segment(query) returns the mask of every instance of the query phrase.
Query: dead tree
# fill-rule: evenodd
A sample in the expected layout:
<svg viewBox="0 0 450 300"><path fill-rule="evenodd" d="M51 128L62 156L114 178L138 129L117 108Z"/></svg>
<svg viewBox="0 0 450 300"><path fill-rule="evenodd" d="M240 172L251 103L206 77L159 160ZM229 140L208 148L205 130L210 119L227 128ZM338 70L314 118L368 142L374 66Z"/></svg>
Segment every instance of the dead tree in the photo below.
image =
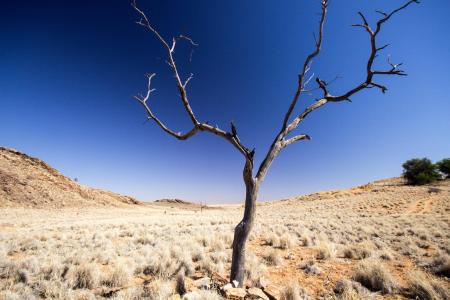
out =
<svg viewBox="0 0 450 300"><path fill-rule="evenodd" d="M137 23L154 35L166 51L168 64L174 76L182 104L188 116L192 122L192 128L184 133L172 130L160 119L156 116L149 106L149 100L152 93L151 81L155 74L147 75L148 79L147 91L145 95L136 96L135 99L142 105L146 112L148 120L153 121L166 133L179 140L186 140L201 132L209 133L225 139L241 153L244 159L243 178L246 189L244 216L234 229L234 235L230 281L236 280L242 287L244 279L245 255L246 243L255 220L256 201L259 189L273 161L285 147L296 142L310 139L309 134L293 134L294 131L310 113L329 103L348 101L351 102L351 97L364 89L377 88L384 94L388 88L376 81L378 76L388 75L406 76L405 72L399 68L402 64L395 64L388 59L389 68L383 69L374 69L374 62L379 53L389 45L378 46L377 38L383 26L392 16L414 3L419 3L419 0L410 0L400 7L390 12L377 11L381 16L372 28L364 14L359 12L361 23L351 26L360 27L366 31L370 40L370 49L364 73L365 79L349 89L345 93L334 95L329 87L329 83L316 76L317 90L321 91L321 97L308 106L298 115L293 115L294 110L297 106L301 95L306 92L305 86L311 80L307 76L314 58L318 56L321 50L324 34L324 27L329 0L320 0L321 10L317 36L314 49L306 58L298 75L297 87L283 120L279 132L275 137L265 157L254 175L254 159L255 149L251 149L245 146L238 136L237 130L232 121L229 131L199 120L190 104L187 89L188 84L193 78L192 73L187 79L182 79L174 57L174 52L178 41L184 40L195 46L194 40L182 35L175 37L170 41L164 38L150 21L142 9L138 7L135 0L133 0L132 6L141 18Z"/></svg>

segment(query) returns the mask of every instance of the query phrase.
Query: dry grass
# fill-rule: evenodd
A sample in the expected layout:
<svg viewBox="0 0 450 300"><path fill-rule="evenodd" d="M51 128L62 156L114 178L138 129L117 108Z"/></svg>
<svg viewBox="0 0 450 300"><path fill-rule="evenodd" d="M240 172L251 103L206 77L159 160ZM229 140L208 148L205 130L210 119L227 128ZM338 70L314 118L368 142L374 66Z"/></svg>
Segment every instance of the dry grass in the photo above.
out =
<svg viewBox="0 0 450 300"><path fill-rule="evenodd" d="M267 270L267 266L253 253L248 253L246 258L246 262L245 275L246 279L250 284L252 286L257 287L261 287L261 281L265 274Z"/></svg>
<svg viewBox="0 0 450 300"><path fill-rule="evenodd" d="M274 266L278 266L283 263L283 259L279 250L275 249L268 249L265 255L264 254L264 258L268 265Z"/></svg>
<svg viewBox="0 0 450 300"><path fill-rule="evenodd" d="M345 258L347 258L359 260L367 258L371 256L373 251L373 247L367 243L360 243L360 244L348 246L344 249L343 253Z"/></svg>
<svg viewBox="0 0 450 300"><path fill-rule="evenodd" d="M450 294L446 286L441 282L435 279L431 278L424 273L420 271L415 270L408 275L409 287L409 291L408 296L418 299L431 300L450 299Z"/></svg>
<svg viewBox="0 0 450 300"><path fill-rule="evenodd" d="M291 283L282 290L281 295L281 300L307 300L312 299L308 296L307 292L296 283Z"/></svg>
<svg viewBox="0 0 450 300"><path fill-rule="evenodd" d="M447 254L441 253L433 259L433 261L427 266L430 270L432 272L437 275L442 276L446 276L444 277L450 278L450 256Z"/></svg>
<svg viewBox="0 0 450 300"><path fill-rule="evenodd" d="M311 260L301 264L300 263L299 268L302 269L305 273L309 274L313 274L318 275L322 273L322 269L318 265L315 260Z"/></svg>
<svg viewBox="0 0 450 300"><path fill-rule="evenodd" d="M429 194L426 187L408 187L389 181L349 190L324 192L290 200L258 205L258 218L248 246L246 266L246 284L250 286L274 286L289 299L296 299L295 284L304 288L299 297L309 295L310 299L368 299L375 297L421 297L425 299L446 299L450 285L448 279L450 244L450 193ZM0 209L0 299L105 299L103 291L111 291L108 300L163 299L177 293L177 278L184 276L187 299L221 299L214 291L190 291L193 280L205 275L227 277L230 269L233 228L241 218L242 206L228 206L201 212L179 207L172 208L150 205L133 209L125 208L41 210L31 209ZM290 288L284 289L287 279L295 283ZM439 187L444 190L450 186L448 181Z"/></svg>
<svg viewBox="0 0 450 300"><path fill-rule="evenodd" d="M98 287L100 280L100 270L96 264L83 264L70 269L69 270L67 276L67 280L71 286L75 289L92 289Z"/></svg>
<svg viewBox="0 0 450 300"><path fill-rule="evenodd" d="M380 291L385 294L392 293L396 285L391 275L385 266L381 265L379 261L371 260L367 260L359 264L358 268L353 276L354 280L360 283L365 287L372 291Z"/></svg>
<svg viewBox="0 0 450 300"><path fill-rule="evenodd" d="M118 266L113 266L113 270L108 273L103 280L103 284L109 287L118 287L127 286L130 282L132 278L132 275L130 271L125 267L120 265Z"/></svg>
<svg viewBox="0 0 450 300"><path fill-rule="evenodd" d="M285 233L280 237L279 242L279 248L284 249L291 249L295 244L294 238L289 233Z"/></svg>
<svg viewBox="0 0 450 300"><path fill-rule="evenodd" d="M363 287L362 287L360 283L352 281L347 279L343 279L338 281L334 289L335 295L332 299L347 300L353 300L368 299L372 298L369 291Z"/></svg>
<svg viewBox="0 0 450 300"><path fill-rule="evenodd" d="M336 250L334 244L326 242L320 242L316 248L317 251L316 258L320 260L324 260L329 259L335 256L336 254Z"/></svg>

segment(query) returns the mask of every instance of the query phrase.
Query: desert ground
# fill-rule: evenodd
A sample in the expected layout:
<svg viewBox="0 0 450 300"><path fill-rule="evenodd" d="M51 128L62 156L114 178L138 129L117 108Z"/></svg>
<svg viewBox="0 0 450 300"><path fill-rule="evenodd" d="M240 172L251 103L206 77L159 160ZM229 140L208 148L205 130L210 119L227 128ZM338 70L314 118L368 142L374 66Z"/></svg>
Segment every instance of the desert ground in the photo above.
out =
<svg viewBox="0 0 450 300"><path fill-rule="evenodd" d="M177 201L164 201L146 204L119 197L121 204L113 206L102 203L98 205L46 205L40 207L21 205L14 206L11 198L3 201L0 210L0 299L223 299L373 299L450 299L450 180L444 180L432 185L413 187L405 185L401 177L378 181L346 190L327 191L289 199L259 203L257 209L257 219L247 248L246 279L245 289L225 288L229 275L233 229L243 214L243 205L229 205L205 207ZM8 187L8 193L2 195L14 194L11 186L12 168L19 165L18 157L8 152L8 174L3 170L3 185ZM38 172L41 180L53 180L51 176ZM44 169L52 174L53 169Z"/></svg>

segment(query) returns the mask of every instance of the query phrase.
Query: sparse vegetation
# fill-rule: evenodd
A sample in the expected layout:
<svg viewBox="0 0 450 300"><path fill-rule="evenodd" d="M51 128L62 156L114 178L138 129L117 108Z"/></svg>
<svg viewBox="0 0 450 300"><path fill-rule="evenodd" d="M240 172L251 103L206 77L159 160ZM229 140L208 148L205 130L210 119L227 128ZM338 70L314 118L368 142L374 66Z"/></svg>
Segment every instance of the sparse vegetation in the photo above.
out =
<svg viewBox="0 0 450 300"><path fill-rule="evenodd" d="M310 298L305 290L302 288L296 283L291 283L282 290L281 299L284 300L309 300Z"/></svg>
<svg viewBox="0 0 450 300"><path fill-rule="evenodd" d="M280 237L279 246L282 249L291 249L294 245L295 243L292 236L288 233L285 233Z"/></svg>
<svg viewBox="0 0 450 300"><path fill-rule="evenodd" d="M157 280L151 282L148 286L144 287L143 293L142 296L151 299L169 299L169 297L174 295L175 294L175 290L173 286L172 282L162 279L155 279Z"/></svg>
<svg viewBox="0 0 450 300"><path fill-rule="evenodd" d="M269 235L266 239L267 244L275 248L279 248L280 246L280 239L278 235L272 232Z"/></svg>
<svg viewBox="0 0 450 300"><path fill-rule="evenodd" d="M450 294L444 284L428 277L425 273L418 271L414 271L409 274L408 278L409 282L409 292L407 295L413 298L418 299L431 300L450 299Z"/></svg>
<svg viewBox="0 0 450 300"><path fill-rule="evenodd" d="M262 287L261 282L262 279L266 272L267 268L267 267L254 253L251 254L247 256L245 274L246 280L248 280L252 286L257 287Z"/></svg>
<svg viewBox="0 0 450 300"><path fill-rule="evenodd" d="M318 265L315 260L310 260L308 261L300 264L299 267L300 269L304 270L305 273L309 274L313 274L317 275L323 272L322 271L322 270Z"/></svg>
<svg viewBox="0 0 450 300"><path fill-rule="evenodd" d="M380 291L383 293L392 293L395 287L394 281L391 275L385 266L374 260L367 260L360 263L353 277L354 280L360 283L365 287L372 291Z"/></svg>
<svg viewBox="0 0 450 300"><path fill-rule="evenodd" d="M264 256L264 258L268 265L275 266L277 266L281 264L283 260L280 251L276 249L269 249Z"/></svg>
<svg viewBox="0 0 450 300"><path fill-rule="evenodd" d="M322 242L317 246L316 247L317 251L316 258L320 260L323 260L331 258L335 256L336 250L334 244L327 242Z"/></svg>
<svg viewBox="0 0 450 300"><path fill-rule="evenodd" d="M450 278L450 256L444 253L441 253L433 259L431 263L428 264L428 269L429 267L430 271L437 275L442 276L446 276L444 277Z"/></svg>
<svg viewBox="0 0 450 300"><path fill-rule="evenodd" d="M97 287L99 283L100 277L100 272L97 265L93 264L82 264L74 267L68 271L68 280L71 286L75 289L92 289Z"/></svg>
<svg viewBox="0 0 450 300"><path fill-rule="evenodd" d="M239 219L239 205L205 210L201 213L181 207L168 211L169 217L160 206L149 205L138 209L117 208L70 210L2 209L0 240L0 299L104 299L101 293L108 293L109 300L162 299L183 292L179 277L184 279L185 299L222 299L214 290L218 283L211 278L221 277L227 279L231 258L231 237L234 223ZM304 290L299 294L306 299L370 299L374 294L389 293L394 296L431 294L444 300L445 291L449 291L448 274L450 243L448 215L450 202L450 193L430 194L424 187L408 186L399 178L372 183L368 187L314 194L284 201L260 205L260 222L254 231L248 247L245 273L246 285L254 287L277 287L279 293L299 296L286 288L286 276ZM450 190L448 181L439 181L434 185L442 191ZM411 277L413 270L424 273L427 281ZM196 284L212 291L194 290Z"/></svg>
<svg viewBox="0 0 450 300"><path fill-rule="evenodd" d="M373 249L366 243L360 243L362 244L348 246L344 249L343 253L345 258L347 258L359 260L364 259L370 257L373 251Z"/></svg>
<svg viewBox="0 0 450 300"><path fill-rule="evenodd" d="M334 290L336 297L331 299L347 300L351 300L370 299L370 292L359 283L351 280L345 279L341 279L335 284Z"/></svg>
<svg viewBox="0 0 450 300"><path fill-rule="evenodd" d="M120 266L113 266L113 270L109 272L109 273L103 281L104 284L110 287L120 287L128 285L131 279L131 274L129 270L128 270L123 266L118 265Z"/></svg>

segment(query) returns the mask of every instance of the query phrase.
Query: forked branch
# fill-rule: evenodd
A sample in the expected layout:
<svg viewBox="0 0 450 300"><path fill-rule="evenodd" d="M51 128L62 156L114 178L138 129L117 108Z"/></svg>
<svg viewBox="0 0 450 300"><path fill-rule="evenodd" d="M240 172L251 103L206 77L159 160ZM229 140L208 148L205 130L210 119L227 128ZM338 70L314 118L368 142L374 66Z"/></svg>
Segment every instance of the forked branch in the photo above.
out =
<svg viewBox="0 0 450 300"><path fill-rule="evenodd" d="M157 118L150 108L147 103L151 94L156 90L151 88L151 84L152 78L157 74L153 73L154 74L147 75L148 79L148 89L145 97L143 96L136 96L134 97L144 108L148 116L148 120L153 120L162 130L174 137L180 140L185 140L196 134L199 129L195 126L188 132L185 135L179 132L175 132L167 127L159 118Z"/></svg>
<svg viewBox="0 0 450 300"><path fill-rule="evenodd" d="M413 3L419 3L419 0L410 0L402 6L389 13L377 11L383 17L377 21L375 29L372 29L367 19L362 12L358 13L363 23L352 25L363 28L369 35L370 41L370 52L367 60L365 80L341 95L333 95L329 88L329 84L319 77L315 80L318 86L318 89L322 91L322 97L318 99L308 106L289 123L292 113L295 108L304 89L305 74L310 70L310 66L312 59L320 53L323 39L323 28L327 12L328 0L322 0L321 5L322 11L319 23L319 28L318 33L319 37L316 41L314 50L305 60L301 71L298 78L298 83L296 92L292 101L283 120L281 131L277 135L271 145L265 158L259 168L256 177L257 180L263 180L272 161L279 153L282 149L296 141L309 140L309 136L304 134L299 135L286 139L287 135L297 128L302 121L312 112L330 102L351 101L350 97L364 89L376 88L380 89L384 94L387 90L387 86L377 83L374 79L376 75L389 75L406 76L405 72L399 68L402 64L393 64L388 57L388 63L391 68L386 70L374 70L373 65L379 51L380 52L390 45L377 46L377 35L382 30L382 25L398 12L404 9Z"/></svg>
<svg viewBox="0 0 450 300"><path fill-rule="evenodd" d="M143 10L137 6L136 0L133 0L131 5L141 18L136 23L144 27L156 37L166 51L167 55L167 62L173 72L179 92L182 103L194 127L185 134L169 129L159 118L157 118L150 108L147 102L154 89L151 89L151 81L155 74L148 76L148 83L146 96L136 96L135 98L144 108L149 119L154 121L163 131L180 140L185 140L193 136L200 131L208 132L223 138L229 142L249 161L253 164L253 152L243 145L235 132L230 133L217 127L212 126L207 123L200 122L194 113L188 98L188 94L186 89L188 84L193 78L193 74L184 80L182 80L176 64L174 55L178 39L182 39L188 41L193 47L198 45L189 37L182 35L172 38L172 42L170 45L167 41L156 29L151 23ZM191 51L190 59L193 54Z"/></svg>
<svg viewBox="0 0 450 300"><path fill-rule="evenodd" d="M365 80L341 95L333 95L330 91L327 83L318 77L316 79L318 87L322 90L323 94L321 98L317 100L296 117L287 127L285 133L287 134L296 128L310 112L330 102L350 101L350 97L366 88L379 88L384 94L387 90L387 87L376 82L375 79L375 75L389 75L406 76L407 74L399 68L402 64L394 64L388 57L388 63L391 68L384 70L374 70L373 67L375 59L380 51L384 50L389 45L384 45L380 47L377 46L377 36L382 29L382 25L392 17L396 13L407 7L413 3L420 3L416 0L410 0L405 4L389 13L384 13L378 12L382 14L383 18L377 21L375 30L372 29L362 11L358 13L362 20L362 24L354 24L353 26L364 28L369 35L370 41L370 51L367 62Z"/></svg>
<svg viewBox="0 0 450 300"><path fill-rule="evenodd" d="M315 40L314 50L307 56L298 75L297 89L284 117L281 129L274 139L266 155L257 172L255 180L262 181L273 160L283 148L297 141L310 139L309 135L305 134L296 135L290 138L286 138L310 113L330 102L350 101L350 97L365 89L376 88L385 94L387 87L374 80L377 75L389 75L406 76L405 72L399 68L402 64L395 64L388 58L389 69L381 70L374 70L373 66L378 53L390 45L377 46L377 37L383 26L393 15L406 8L413 3L419 3L419 0L411 0L389 13L376 11L383 17L376 22L375 30L371 27L367 19L362 12L358 12L362 22L353 26L362 28L369 34L370 42L370 51L367 61L364 81L358 84L346 92L336 96L329 90L329 83L316 76L317 89L322 91L323 96L308 106L291 121L292 114L298 103L301 95L306 91L305 86L314 77L305 78L310 69L312 61L321 52L324 34L324 27L329 0L321 0L321 12L318 29L318 36ZM146 96L135 97L145 109L149 119L155 121L162 130L174 137L181 140L188 139L200 131L205 131L221 137L231 143L246 158L246 165L253 166L254 151L244 146L238 137L235 125L231 125L231 132L223 130L216 126L212 126L206 122L200 122L194 113L188 98L187 85L193 78L193 74L182 80L174 58L175 48L179 39L187 40L192 46L198 46L191 38L181 35L173 39L171 44L157 31L143 11L137 6L136 0L132 0L132 7L139 13L140 19L137 23L151 32L163 46L167 53L167 62L171 69L175 78L179 92L181 101L193 125L192 129L185 134L169 129L152 111L147 103L153 90L150 85L154 74L148 76L148 88Z"/></svg>

